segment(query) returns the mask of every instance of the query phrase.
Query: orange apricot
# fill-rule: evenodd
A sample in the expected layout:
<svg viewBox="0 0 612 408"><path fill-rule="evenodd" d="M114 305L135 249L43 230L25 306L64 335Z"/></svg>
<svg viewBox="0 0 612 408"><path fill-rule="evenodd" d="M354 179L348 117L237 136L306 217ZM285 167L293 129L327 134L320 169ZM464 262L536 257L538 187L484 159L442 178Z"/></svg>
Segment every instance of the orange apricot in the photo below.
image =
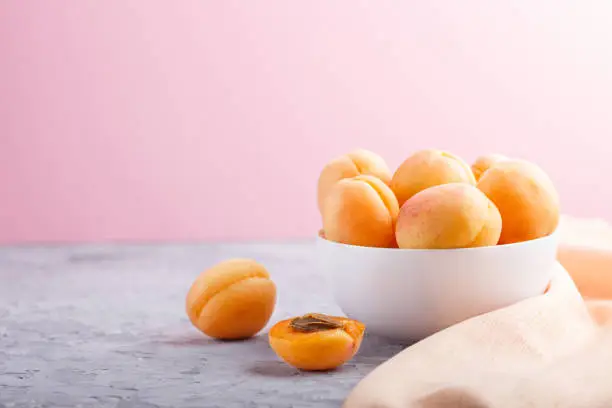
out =
<svg viewBox="0 0 612 408"><path fill-rule="evenodd" d="M552 181L549 177L541 168L534 164L523 160L509 160L497 163L484 173L478 183L478 188L486 194L495 204L500 211L503 223L499 244L506 244L530 240L546 236L554 232L558 225L560 216L559 197Z"/></svg>
<svg viewBox="0 0 612 408"><path fill-rule="evenodd" d="M476 181L469 165L460 158L450 153L444 151L431 149L416 152L405 160L397 169L392 178L390 185L398 200L400 207L412 196L425 189L433 186L450 183L457 183L461 182L473 185L476 185Z"/></svg>
<svg viewBox="0 0 612 408"><path fill-rule="evenodd" d="M474 186L463 183L449 183L428 188L416 194L406 201L401 208L396 227L396 236L399 247L403 249L444 249L489 246L497 244L502 228L502 221L499 211L490 199Z"/></svg>
<svg viewBox="0 0 612 408"><path fill-rule="evenodd" d="M489 154L487 155L479 156L474 162L471 167L476 180L477 182L481 178L482 174L487 170L493 165L501 161L508 160L508 157L498 154Z"/></svg>
<svg viewBox="0 0 612 408"><path fill-rule="evenodd" d="M331 316L314 313L278 322L272 327L269 333L269 342L271 347L278 356L290 365L299 369L310 371L317 371L330 370L338 367L353 358L358 351L365 331L365 325L358 321L343 317Z"/></svg>
<svg viewBox="0 0 612 408"><path fill-rule="evenodd" d="M249 259L234 259L221 262L200 274L191 286L186 299L186 310L192 324L205 334L211 337L221 339L241 339L252 337L265 327L273 312L276 301L276 288L267 271L261 264Z"/></svg>
<svg viewBox="0 0 612 408"><path fill-rule="evenodd" d="M319 210L321 213L325 199L335 183L343 179L350 178L363 174L375 176L383 181L384 183L389 184L391 177L391 172L388 166L382 157L370 151L363 149L358 149L336 158L330 161L323 169L319 176L317 193Z"/></svg>
<svg viewBox="0 0 612 408"><path fill-rule="evenodd" d="M388 186L382 180L370 175L362 175L338 181L329 192L324 204L322 215L324 235L328 240L346 244L374 247L391 247L395 245L395 238L394 229L399 207L397 200Z"/></svg>

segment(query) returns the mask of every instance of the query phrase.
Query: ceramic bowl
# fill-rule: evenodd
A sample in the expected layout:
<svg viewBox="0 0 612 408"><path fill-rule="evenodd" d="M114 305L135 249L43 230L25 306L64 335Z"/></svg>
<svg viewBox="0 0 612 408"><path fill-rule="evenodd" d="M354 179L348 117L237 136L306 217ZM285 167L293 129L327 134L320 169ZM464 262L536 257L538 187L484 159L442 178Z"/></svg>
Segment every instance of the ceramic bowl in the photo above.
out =
<svg viewBox="0 0 612 408"><path fill-rule="evenodd" d="M336 243L319 236L317 240L317 259L319 269L330 281L336 302L347 316L365 323L366 329L369 333L404 341L417 341L452 325L475 316L502 308L545 292L555 266L558 243L558 232L549 236L519 243L486 247L444 250L420 250L361 247Z"/></svg>

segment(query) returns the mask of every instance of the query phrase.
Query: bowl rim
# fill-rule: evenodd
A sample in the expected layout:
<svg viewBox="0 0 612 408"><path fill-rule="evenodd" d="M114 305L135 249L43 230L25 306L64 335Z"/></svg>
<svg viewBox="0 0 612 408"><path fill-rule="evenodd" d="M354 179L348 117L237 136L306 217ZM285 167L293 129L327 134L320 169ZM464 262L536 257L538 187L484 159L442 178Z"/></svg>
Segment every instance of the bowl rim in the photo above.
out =
<svg viewBox="0 0 612 408"><path fill-rule="evenodd" d="M511 248L518 248L532 245L548 241L556 241L555 247L559 245L559 227L558 227L551 233L545 236L539 238L507 244L483 246L479 247L458 248L438 249L413 249L399 248L373 247L348 244L332 241L325 238L318 234L317 235L317 242L323 242L329 245L341 247L377 251L383 252L385 251L409 253L458 252L470 252L499 251Z"/></svg>

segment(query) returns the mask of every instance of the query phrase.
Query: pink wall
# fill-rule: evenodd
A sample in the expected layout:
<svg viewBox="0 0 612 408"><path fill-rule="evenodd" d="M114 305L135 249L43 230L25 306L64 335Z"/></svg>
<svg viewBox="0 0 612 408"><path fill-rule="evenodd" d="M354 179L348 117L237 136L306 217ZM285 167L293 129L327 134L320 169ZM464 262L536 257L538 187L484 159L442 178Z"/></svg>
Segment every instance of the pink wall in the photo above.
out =
<svg viewBox="0 0 612 408"><path fill-rule="evenodd" d="M457 2L261 1L67 1L0 0L0 242L107 240L241 239L313 236L319 227L314 188L319 170L327 159L358 146L379 151L394 167L415 148L444 147L470 160L480 152L498 151L540 162L557 182L567 213L612 218L612 189L608 180L612 170L612 7L611 3L484 1Z"/></svg>

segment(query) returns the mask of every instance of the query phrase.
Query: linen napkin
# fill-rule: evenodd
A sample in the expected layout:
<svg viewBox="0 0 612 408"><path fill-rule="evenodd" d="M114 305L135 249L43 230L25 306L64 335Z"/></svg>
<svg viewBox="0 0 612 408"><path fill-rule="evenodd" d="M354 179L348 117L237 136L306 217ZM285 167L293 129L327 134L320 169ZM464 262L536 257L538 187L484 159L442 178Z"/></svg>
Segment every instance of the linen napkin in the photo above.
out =
<svg viewBox="0 0 612 408"><path fill-rule="evenodd" d="M375 369L358 384L344 403L344 408L441 408L450 407L489 408L524 407L587 408L612 407L612 227L601 221L582 220L565 217L560 227L561 243L554 276L546 293L505 308L462 322L409 347Z"/></svg>

